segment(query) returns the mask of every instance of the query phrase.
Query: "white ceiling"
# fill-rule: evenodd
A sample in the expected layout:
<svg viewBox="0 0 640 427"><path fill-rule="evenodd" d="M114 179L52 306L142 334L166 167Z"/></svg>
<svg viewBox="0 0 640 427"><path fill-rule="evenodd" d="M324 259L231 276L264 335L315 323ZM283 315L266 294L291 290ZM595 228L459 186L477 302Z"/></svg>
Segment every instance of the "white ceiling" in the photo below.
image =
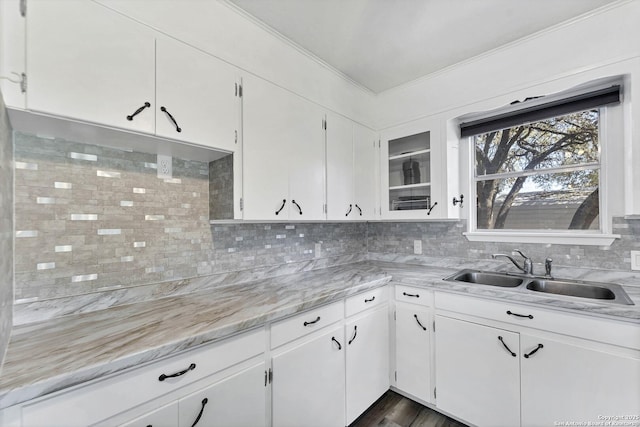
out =
<svg viewBox="0 0 640 427"><path fill-rule="evenodd" d="M230 0L235 5L363 86L377 93L423 76L585 13L616 0Z"/></svg>

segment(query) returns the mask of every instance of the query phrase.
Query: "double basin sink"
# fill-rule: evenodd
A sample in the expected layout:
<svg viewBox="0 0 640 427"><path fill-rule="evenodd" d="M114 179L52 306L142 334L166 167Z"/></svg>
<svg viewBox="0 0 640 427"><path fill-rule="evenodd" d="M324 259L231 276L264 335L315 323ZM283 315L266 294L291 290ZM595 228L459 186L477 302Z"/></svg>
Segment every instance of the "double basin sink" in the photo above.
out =
<svg viewBox="0 0 640 427"><path fill-rule="evenodd" d="M573 280L556 279L545 277L518 275L506 273L481 271L466 269L444 279L449 281L508 288L517 288L535 292L574 297L612 303L630 305L634 304L620 285L611 283L602 283Z"/></svg>

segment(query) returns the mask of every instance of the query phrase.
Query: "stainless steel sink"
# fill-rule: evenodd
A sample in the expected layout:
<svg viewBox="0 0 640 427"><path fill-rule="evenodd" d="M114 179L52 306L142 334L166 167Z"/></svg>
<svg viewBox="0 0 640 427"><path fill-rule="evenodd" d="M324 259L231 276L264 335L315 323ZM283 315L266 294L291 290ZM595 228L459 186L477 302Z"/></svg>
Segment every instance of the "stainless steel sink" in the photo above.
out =
<svg viewBox="0 0 640 427"><path fill-rule="evenodd" d="M601 300L606 300L619 303L632 305L633 303L620 285L608 283L601 283L566 280L540 279L534 279L527 282L526 289L537 292Z"/></svg>
<svg viewBox="0 0 640 427"><path fill-rule="evenodd" d="M524 282L523 278L508 275L501 273L487 272L472 270L463 270L445 279L446 280L450 280L476 284L513 288L519 286Z"/></svg>
<svg viewBox="0 0 640 427"><path fill-rule="evenodd" d="M603 302L630 305L635 305L620 285L611 283L601 283L576 280L558 279L513 274L464 269L443 280L449 281L516 289L526 292L542 293L596 300Z"/></svg>

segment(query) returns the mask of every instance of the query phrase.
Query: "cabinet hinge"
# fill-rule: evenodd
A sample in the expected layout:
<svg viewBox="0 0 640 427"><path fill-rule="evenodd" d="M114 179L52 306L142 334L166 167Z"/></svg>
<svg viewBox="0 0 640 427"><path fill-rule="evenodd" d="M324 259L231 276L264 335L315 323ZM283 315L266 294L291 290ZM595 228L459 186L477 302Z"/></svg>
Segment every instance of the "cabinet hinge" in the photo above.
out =
<svg viewBox="0 0 640 427"><path fill-rule="evenodd" d="M21 93L26 93L27 89L27 76L25 73L21 73L21 79L20 83Z"/></svg>
<svg viewBox="0 0 640 427"><path fill-rule="evenodd" d="M381 148L381 142L382 141L378 140L378 147Z"/></svg>
<svg viewBox="0 0 640 427"><path fill-rule="evenodd" d="M243 87L240 83L240 85L238 85L238 95L241 99L243 96Z"/></svg>
<svg viewBox="0 0 640 427"><path fill-rule="evenodd" d="M326 214L327 212L327 204L323 204L323 213Z"/></svg>
<svg viewBox="0 0 640 427"><path fill-rule="evenodd" d="M266 387L268 383L268 373L266 369L264 372L264 386Z"/></svg>
<svg viewBox="0 0 640 427"><path fill-rule="evenodd" d="M19 9L20 13L22 17L26 17L27 8L26 1L27 0L20 0Z"/></svg>
<svg viewBox="0 0 640 427"><path fill-rule="evenodd" d="M435 333L436 330L435 319L433 322L433 330Z"/></svg>
<svg viewBox="0 0 640 427"><path fill-rule="evenodd" d="M239 204L240 208L240 211L243 211L244 207L244 202L243 198L240 198Z"/></svg>
<svg viewBox="0 0 640 427"><path fill-rule="evenodd" d="M273 380L273 373L272 368L269 368L268 373L268 383L271 384Z"/></svg>
<svg viewBox="0 0 640 427"><path fill-rule="evenodd" d="M395 310L394 313L394 320L397 320L397 315Z"/></svg>
<svg viewBox="0 0 640 427"><path fill-rule="evenodd" d="M235 96L238 96L238 85L239 84L235 83Z"/></svg>
<svg viewBox="0 0 640 427"><path fill-rule="evenodd" d="M436 393L436 389L434 386L434 398L438 397L437 396Z"/></svg>
<svg viewBox="0 0 640 427"><path fill-rule="evenodd" d="M394 371L394 376L396 383L397 381L397 371Z"/></svg>

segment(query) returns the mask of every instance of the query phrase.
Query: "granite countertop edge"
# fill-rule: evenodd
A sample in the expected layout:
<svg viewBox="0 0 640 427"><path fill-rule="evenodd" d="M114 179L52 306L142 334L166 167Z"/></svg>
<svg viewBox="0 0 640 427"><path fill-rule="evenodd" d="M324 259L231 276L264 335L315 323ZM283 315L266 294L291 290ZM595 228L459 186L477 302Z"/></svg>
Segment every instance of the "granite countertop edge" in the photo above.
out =
<svg viewBox="0 0 640 427"><path fill-rule="evenodd" d="M391 283L419 287L436 291L442 291L512 302L544 308L640 324L640 284L622 285L625 290L630 291L636 305L626 307L615 304L586 303L568 300L564 298L544 297L516 291L484 286L459 284L441 280L466 266L433 266L385 261L365 261L348 265L265 279L244 284L244 291L256 293L270 291L276 296L280 292L287 292L291 303L281 305L277 304L262 311L255 307L258 312L224 322L214 322L193 333L188 332L178 338L162 339L152 345L127 351L112 359L56 373L31 380L6 382L3 376L9 375L14 371L19 373L28 368L28 362L7 372L5 365L0 373L0 409L2 409L53 393L80 384L182 352L204 344L209 344L265 325L322 305L340 300L355 294ZM47 323L38 327L25 328L24 337L48 328ZM194 294L169 298L174 301L190 301ZM113 311L114 317L118 312L117 308L102 310L104 316ZM280 282L287 282L280 288L271 290ZM335 280L328 278L333 272L339 278ZM130 305L141 307L149 301ZM236 287L232 286L227 291L232 294ZM81 316L91 318L92 312ZM10 356L11 342L6 355ZM300 279L310 285L299 284ZM345 280L345 284L336 284L340 280ZM230 306L235 303L231 297ZM329 291L322 290L329 286Z"/></svg>

